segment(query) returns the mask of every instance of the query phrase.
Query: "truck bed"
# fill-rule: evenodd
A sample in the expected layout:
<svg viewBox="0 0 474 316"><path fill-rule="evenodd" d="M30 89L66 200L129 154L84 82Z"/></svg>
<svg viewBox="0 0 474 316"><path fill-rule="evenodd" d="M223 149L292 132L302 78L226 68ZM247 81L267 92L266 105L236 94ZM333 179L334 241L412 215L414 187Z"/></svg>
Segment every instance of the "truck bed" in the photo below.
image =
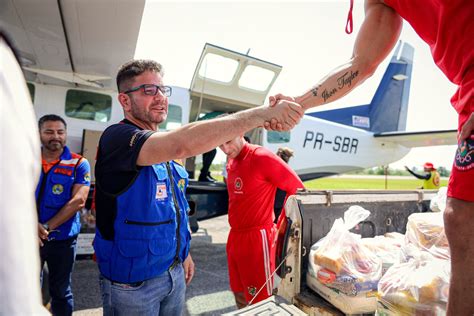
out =
<svg viewBox="0 0 474 316"><path fill-rule="evenodd" d="M348 191L309 191L301 192L290 198L285 206L291 227L287 232L286 247L280 258L284 258L291 249L292 253L288 257L281 271L285 271L285 276L278 289L278 294L291 301L300 309L310 315L345 315L308 287L306 283L306 275L308 267L308 258L311 246L326 235L331 228L335 220L344 216L344 212L352 205L358 205L370 211L371 215L366 220L355 227L352 231L365 237L372 237L390 232L405 233L408 216L413 213L420 212L429 212L430 201L438 192L434 190L399 191L387 190L383 191L371 190L352 190Z"/></svg>

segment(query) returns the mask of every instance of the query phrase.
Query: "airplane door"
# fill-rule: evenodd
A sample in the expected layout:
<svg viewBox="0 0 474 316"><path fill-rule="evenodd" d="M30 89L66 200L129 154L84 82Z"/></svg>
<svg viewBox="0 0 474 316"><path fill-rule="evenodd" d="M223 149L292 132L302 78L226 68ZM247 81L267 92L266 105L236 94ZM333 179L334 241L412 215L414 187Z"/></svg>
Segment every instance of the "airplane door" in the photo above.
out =
<svg viewBox="0 0 474 316"><path fill-rule="evenodd" d="M258 106L264 103L268 93L283 67L269 62L207 43L204 47L193 77L190 88L191 100L190 121L194 121L198 119L200 114L213 111L228 112L233 112Z"/></svg>

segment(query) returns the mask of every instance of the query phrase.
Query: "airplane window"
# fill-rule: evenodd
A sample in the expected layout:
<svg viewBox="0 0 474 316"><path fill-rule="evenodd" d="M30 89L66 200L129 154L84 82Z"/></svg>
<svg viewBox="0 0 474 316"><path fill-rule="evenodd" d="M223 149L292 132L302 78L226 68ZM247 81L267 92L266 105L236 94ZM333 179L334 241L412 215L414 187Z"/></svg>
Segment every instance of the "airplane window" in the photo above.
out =
<svg viewBox="0 0 474 316"><path fill-rule="evenodd" d="M204 78L220 81L225 83L229 83L234 77L236 71L238 67L238 61L233 59L210 53L208 53L204 58L199 70L199 75Z"/></svg>
<svg viewBox="0 0 474 316"><path fill-rule="evenodd" d="M35 89L35 88L34 84L28 82L27 85L30 95L32 102L33 103L34 103Z"/></svg>
<svg viewBox="0 0 474 316"><path fill-rule="evenodd" d="M100 94L98 93L71 89L67 91L66 99L65 112L67 116L79 119L89 120L101 122L105 122L110 121L112 105L112 99L110 95Z"/></svg>
<svg viewBox="0 0 474 316"><path fill-rule="evenodd" d="M285 132L269 131L267 133L267 142L270 143L286 143L290 141L290 137L291 135L289 131Z"/></svg>
<svg viewBox="0 0 474 316"><path fill-rule="evenodd" d="M182 126L182 108L179 106L171 104L170 105L169 103L167 120L161 124L160 125L160 129L163 130L170 131L168 130L173 130L177 128Z"/></svg>
<svg viewBox="0 0 474 316"><path fill-rule="evenodd" d="M256 66L250 65L245 68L239 81L239 86L250 89L260 91L266 91L269 87L272 81L275 76L274 72L264 68Z"/></svg>

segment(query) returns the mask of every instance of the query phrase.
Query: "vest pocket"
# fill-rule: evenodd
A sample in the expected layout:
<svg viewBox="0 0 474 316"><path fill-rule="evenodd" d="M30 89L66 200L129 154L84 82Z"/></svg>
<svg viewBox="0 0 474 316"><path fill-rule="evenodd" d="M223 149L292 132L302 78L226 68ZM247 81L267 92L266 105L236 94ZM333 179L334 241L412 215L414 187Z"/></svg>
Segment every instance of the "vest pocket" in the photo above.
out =
<svg viewBox="0 0 474 316"><path fill-rule="evenodd" d="M145 256L147 252L148 248L148 244L146 240L145 241L141 240L119 240L118 245L121 255L125 257L134 257Z"/></svg>
<svg viewBox="0 0 474 316"><path fill-rule="evenodd" d="M125 224L133 225L150 226L157 226L167 224L173 223L172 222L171 218L170 220L151 222L140 221L130 220L127 219L123 222L125 222Z"/></svg>
<svg viewBox="0 0 474 316"><path fill-rule="evenodd" d="M174 259L175 254L176 250L176 240L169 236L167 238L155 239L149 241L149 247L150 255L148 259L148 266L159 266L163 269L167 269L171 263Z"/></svg>
<svg viewBox="0 0 474 316"><path fill-rule="evenodd" d="M140 282L160 273L154 273L156 270L161 268L166 269L168 264L169 259L168 257L172 258L174 253L171 249L172 244L164 238L157 240L120 240L117 242L120 255L119 255L114 258L113 267L115 274L123 276L124 279L121 278L116 281L127 283Z"/></svg>
<svg viewBox="0 0 474 316"><path fill-rule="evenodd" d="M73 180L70 176L59 174L55 174L53 173L50 177L48 186L45 188L51 192L45 192L45 205L52 207L62 207L66 203L67 203L71 196L71 188Z"/></svg>
<svg viewBox="0 0 474 316"><path fill-rule="evenodd" d="M145 280L147 269L148 245L148 240L120 240L117 242L120 255L115 258L114 266L114 270L125 277L125 280L117 280L120 282L128 283L137 282Z"/></svg>
<svg viewBox="0 0 474 316"><path fill-rule="evenodd" d="M172 247L172 242L169 241L173 238L168 237L168 239L164 238L159 240L150 240L149 245L149 249L152 254L158 256L162 256L169 253Z"/></svg>
<svg viewBox="0 0 474 316"><path fill-rule="evenodd" d="M178 164L173 162L172 164L174 168L180 177L181 178L186 179L190 176L189 175L185 168L182 166Z"/></svg>

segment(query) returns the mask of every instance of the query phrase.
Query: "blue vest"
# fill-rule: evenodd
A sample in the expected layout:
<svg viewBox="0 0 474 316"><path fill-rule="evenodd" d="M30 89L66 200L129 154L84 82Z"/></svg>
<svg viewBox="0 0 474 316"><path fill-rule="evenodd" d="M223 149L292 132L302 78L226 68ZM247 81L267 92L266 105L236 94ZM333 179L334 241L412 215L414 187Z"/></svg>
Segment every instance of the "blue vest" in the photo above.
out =
<svg viewBox="0 0 474 316"><path fill-rule="evenodd" d="M46 173L42 170L39 182L35 193L37 205L39 222L44 223L56 215L59 211L72 197L72 191L74 183L76 167L78 166L83 158L80 155L73 153L65 146L59 162L56 164ZM60 232L54 232L49 235L56 240L64 240L78 235L81 227L80 218L80 214L76 213L74 216L56 228Z"/></svg>
<svg viewBox="0 0 474 316"><path fill-rule="evenodd" d="M185 169L178 163L171 161L168 166L164 163L154 165L141 168L134 182L123 192L116 197L117 209L114 225L115 234L113 240L107 240L103 238L97 228L94 244L99 269L103 276L110 280L122 283L133 283L143 281L158 276L167 270L173 265L184 261L188 254L191 236L188 226L188 219L187 212L189 207L185 197L185 192L188 182L188 175ZM174 180L170 181L169 173Z"/></svg>

